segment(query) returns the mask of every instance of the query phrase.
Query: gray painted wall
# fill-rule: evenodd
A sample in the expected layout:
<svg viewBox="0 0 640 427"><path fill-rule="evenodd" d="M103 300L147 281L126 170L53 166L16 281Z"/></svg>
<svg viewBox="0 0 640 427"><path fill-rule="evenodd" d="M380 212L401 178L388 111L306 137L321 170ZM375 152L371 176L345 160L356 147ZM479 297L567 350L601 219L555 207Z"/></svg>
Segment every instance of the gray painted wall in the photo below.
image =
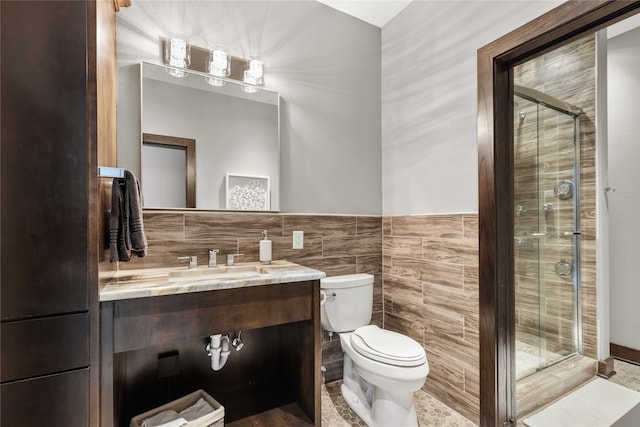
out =
<svg viewBox="0 0 640 427"><path fill-rule="evenodd" d="M637 262L640 257L640 228L638 221L638 213L640 209L640 175L638 171L640 160L640 123L637 118L640 110L640 80L638 73L640 66L640 27L608 40L607 46L608 62L608 147L609 161L608 166L609 184L617 190L606 194L610 217L610 238L609 242L610 254L610 290L611 342L622 346L640 350L640 288L638 282L640 267Z"/></svg>
<svg viewBox="0 0 640 427"><path fill-rule="evenodd" d="M381 30L312 0L223 2L211 1L137 1L117 14L118 64L127 65L143 60L159 62L159 39L172 31L183 31L198 47L222 42L231 47L232 55L246 57L254 51L260 51L267 61L266 85L282 95L281 211L296 213L428 214L477 212L476 52L479 48L562 3L558 1L414 1Z"/></svg>
<svg viewBox="0 0 640 427"><path fill-rule="evenodd" d="M130 72L131 65L143 60L158 63L160 58L160 37L165 37L171 32L180 32L186 35L194 45L204 47L219 43L229 46L231 55L247 58L252 53L260 53L266 61L265 85L281 94L281 212L293 213L381 214L382 188L380 109L380 29L311 0L292 1L133 1L131 7L121 9L117 16L117 65ZM140 131L118 130L118 137L134 138ZM122 123L121 113L131 107L118 105L118 124ZM139 126L139 120L128 117L129 126ZM122 163L135 158L136 153L129 153ZM124 71L118 79L127 79L132 76Z"/></svg>
<svg viewBox="0 0 640 427"><path fill-rule="evenodd" d="M464 213L477 212L477 131L476 127L477 95L477 50L563 2L557 1L414 1L382 29L382 137L383 215L415 214Z"/></svg>

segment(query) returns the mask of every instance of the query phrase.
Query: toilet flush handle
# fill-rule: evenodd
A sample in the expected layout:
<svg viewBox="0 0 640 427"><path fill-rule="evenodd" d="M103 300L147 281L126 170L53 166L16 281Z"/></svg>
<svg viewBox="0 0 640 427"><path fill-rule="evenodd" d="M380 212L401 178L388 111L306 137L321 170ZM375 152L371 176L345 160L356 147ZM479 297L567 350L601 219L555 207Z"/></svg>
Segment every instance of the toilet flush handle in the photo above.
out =
<svg viewBox="0 0 640 427"><path fill-rule="evenodd" d="M327 299L327 294L322 290L320 290L320 305L323 306ZM336 297L336 293L334 292L333 292L328 296L335 297Z"/></svg>

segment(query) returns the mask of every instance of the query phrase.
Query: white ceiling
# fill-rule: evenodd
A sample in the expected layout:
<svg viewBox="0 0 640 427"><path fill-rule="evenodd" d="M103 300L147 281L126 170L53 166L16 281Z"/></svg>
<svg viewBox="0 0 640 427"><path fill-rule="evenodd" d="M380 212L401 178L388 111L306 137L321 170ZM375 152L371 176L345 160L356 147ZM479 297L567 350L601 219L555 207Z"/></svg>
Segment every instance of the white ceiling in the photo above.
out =
<svg viewBox="0 0 640 427"><path fill-rule="evenodd" d="M331 7L360 19L381 28L407 6L413 0L316 0Z"/></svg>
<svg viewBox="0 0 640 427"><path fill-rule="evenodd" d="M315 0L333 8L381 28L389 22L394 17L410 4L412 0ZM608 27L608 37L610 38L640 26L640 14L639 14Z"/></svg>

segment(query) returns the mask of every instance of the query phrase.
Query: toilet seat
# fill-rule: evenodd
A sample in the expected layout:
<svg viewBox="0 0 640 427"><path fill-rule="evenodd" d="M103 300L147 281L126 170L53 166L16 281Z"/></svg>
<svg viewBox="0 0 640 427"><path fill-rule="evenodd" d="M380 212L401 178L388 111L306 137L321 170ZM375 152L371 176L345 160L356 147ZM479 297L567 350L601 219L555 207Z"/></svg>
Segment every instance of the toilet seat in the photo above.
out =
<svg viewBox="0 0 640 427"><path fill-rule="evenodd" d="M426 362L426 355L422 346L414 340L404 335L390 331L381 329L375 325L368 325L356 329L351 335L351 343L353 348L360 354L365 357L386 364L404 367L413 367L421 365Z"/></svg>

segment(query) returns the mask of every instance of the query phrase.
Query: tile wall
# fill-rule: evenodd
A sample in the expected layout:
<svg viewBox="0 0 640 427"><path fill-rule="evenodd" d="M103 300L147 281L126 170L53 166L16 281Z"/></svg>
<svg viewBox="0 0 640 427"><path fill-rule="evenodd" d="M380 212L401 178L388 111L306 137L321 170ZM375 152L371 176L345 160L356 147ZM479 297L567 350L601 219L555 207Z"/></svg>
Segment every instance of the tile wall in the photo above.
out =
<svg viewBox="0 0 640 427"><path fill-rule="evenodd" d="M478 221L476 213L427 216L387 216L383 218L384 328L408 335L422 343L426 351L431 370L423 388L447 405L477 423L479 419L479 317L478 284Z"/></svg>

